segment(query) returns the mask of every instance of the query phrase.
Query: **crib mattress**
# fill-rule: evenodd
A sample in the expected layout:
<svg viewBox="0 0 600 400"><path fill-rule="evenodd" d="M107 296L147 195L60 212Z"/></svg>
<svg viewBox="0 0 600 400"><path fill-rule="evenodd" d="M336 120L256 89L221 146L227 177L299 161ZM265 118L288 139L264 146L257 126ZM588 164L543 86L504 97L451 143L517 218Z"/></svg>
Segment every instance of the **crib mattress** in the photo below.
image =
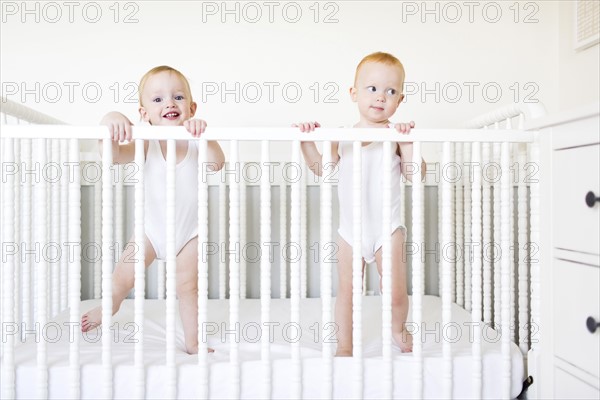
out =
<svg viewBox="0 0 600 400"><path fill-rule="evenodd" d="M302 370L302 398L321 398L322 369L321 364L321 347L323 336L320 299L301 299L301 325L289 324L290 299L272 299L271 304L271 326L260 324L260 299L240 300L240 328L232 331L228 324L229 300L209 300L207 334L208 345L216 350L209 357L209 391L212 398L231 398L229 355L231 340L239 340L241 398L261 398L262 366L260 359L260 334L268 335L271 340L272 376L272 398L290 398L292 381L291 342L298 340L301 346ZM441 298L426 295L423 299L423 327L418 329L424 339L423 348L424 398L442 398L443 383L442 336L452 340L453 368L453 394L455 398L472 397L473 360L471 354L472 333L469 313L456 305L452 306L452 326L441 327ZM36 398L36 339L47 339L49 398L69 398L69 345L68 310L57 316L45 331L37 337L30 335L25 343L18 343L15 353L16 398ZM145 304L144 347L147 398L158 399L166 397L165 336L165 300L147 300ZM133 398L135 372L133 367L135 334L133 300L126 300L112 322L111 336L113 372L113 392L115 398ZM382 383L381 298L377 296L363 297L363 314L364 398L382 398ZM100 331L92 331L85 335L76 330L80 336L81 398L103 398L102 348ZM500 336L489 327L482 332L483 397L496 398L500 396L503 371ZM177 368L177 397L182 398L197 398L197 356L185 353L181 322L177 316L176 360ZM413 357L394 348L394 398L413 398L414 366ZM353 358L334 358L334 398L353 397ZM517 346L511 342L511 397L516 397L520 393L525 372L523 358ZM82 313L101 303L99 299L81 302ZM333 332L326 328L325 334Z"/></svg>

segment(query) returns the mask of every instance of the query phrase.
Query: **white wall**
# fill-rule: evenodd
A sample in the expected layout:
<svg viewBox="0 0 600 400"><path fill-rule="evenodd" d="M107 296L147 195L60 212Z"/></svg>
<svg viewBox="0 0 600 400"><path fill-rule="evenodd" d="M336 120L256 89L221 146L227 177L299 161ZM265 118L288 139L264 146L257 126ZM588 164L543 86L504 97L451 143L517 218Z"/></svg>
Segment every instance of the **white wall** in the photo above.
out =
<svg viewBox="0 0 600 400"><path fill-rule="evenodd" d="M287 126L293 121L315 119L328 126L348 125L358 120L357 110L347 96L357 62L368 53L381 50L395 54L404 62L407 72L407 100L395 116L397 120L415 119L419 127L431 128L457 126L463 121L497 106L512 102L517 93L521 102L527 94L531 101L541 100L551 112L558 108L558 20L559 2L550 1L526 2L423 2L419 1L253 2L186 2L148 1L122 2L116 17L114 2L42 2L2 1L1 67L3 95L74 124L94 125L109 110L120 110L133 119L137 118L136 94L129 82L137 83L144 72L157 65L166 64L176 67L189 77L196 100L202 101L198 115L214 126ZM223 85L231 89L240 83L239 103L231 93L222 100L220 94L210 95L205 89ZM302 93L296 104L288 100L294 96L293 86L301 87ZM261 100L250 102L256 95L252 82L263 88ZM275 82L273 102L269 101L267 82ZM235 22L236 14L224 14L224 7L238 11L240 22ZM299 22L290 23L298 9L302 12ZM260 21L251 24L258 8L262 14ZM286 99L281 90L285 84L291 85ZM130 14L137 23L122 22ZM326 94L332 94L333 104L325 101ZM323 23L327 15L338 22ZM315 99L315 82L319 89L319 98ZM423 97L423 89L434 91ZM125 98L131 92L131 104Z"/></svg>

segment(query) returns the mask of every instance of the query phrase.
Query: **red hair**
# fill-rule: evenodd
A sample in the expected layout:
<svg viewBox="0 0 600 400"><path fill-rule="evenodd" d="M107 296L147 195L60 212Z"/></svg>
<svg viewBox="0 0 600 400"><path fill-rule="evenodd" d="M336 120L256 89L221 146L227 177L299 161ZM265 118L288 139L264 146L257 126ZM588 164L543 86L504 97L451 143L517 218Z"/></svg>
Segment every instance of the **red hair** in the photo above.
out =
<svg viewBox="0 0 600 400"><path fill-rule="evenodd" d="M379 63L394 66L398 68L401 74L402 82L404 82L405 75L405 71L403 66L399 59L392 55L388 53L382 52L375 52L364 57L359 63L356 68L355 79L355 85L360 70L363 65L369 63Z"/></svg>

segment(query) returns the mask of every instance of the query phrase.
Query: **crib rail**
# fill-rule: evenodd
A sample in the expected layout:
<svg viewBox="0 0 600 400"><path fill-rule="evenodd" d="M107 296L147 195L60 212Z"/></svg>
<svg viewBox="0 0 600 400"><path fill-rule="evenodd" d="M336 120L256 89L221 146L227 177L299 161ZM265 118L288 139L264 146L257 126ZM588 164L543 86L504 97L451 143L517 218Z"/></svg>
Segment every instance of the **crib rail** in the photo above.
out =
<svg viewBox="0 0 600 400"><path fill-rule="evenodd" d="M539 118L547 114L545 108L541 103L515 103L484 114L470 120L464 125L467 127L476 129L511 120L513 118L517 117L523 120L530 120Z"/></svg>
<svg viewBox="0 0 600 400"><path fill-rule="evenodd" d="M9 116L16 119L17 123L22 122L20 121L30 124L51 124L64 125L67 123L48 115L32 109L21 104L15 102L4 97L0 97L0 114L2 114L4 119L4 124Z"/></svg>
<svg viewBox="0 0 600 400"><path fill-rule="evenodd" d="M533 154L537 155L535 133L511 129L510 117L501 112L500 117L507 120L505 129L500 129L496 118L495 129L477 130L467 129L415 130L409 135L398 135L393 129L319 129L318 133L302 134L291 128L209 128L201 139L192 139L183 127L133 127L133 138L136 142L136 165L143 170L143 140L167 140L167 187L174 194L175 140L199 140L199 224L201 232L207 231L207 184L204 171L208 140L230 141L230 164L239 163L238 141L261 141L262 176L268 176L269 141L291 141L291 161L301 165L300 140L322 142L325 149L330 148L332 141L352 141L357 155L361 150L360 142L414 142L412 197L412 243L424 243L423 184L419 178L423 143L443 143L441 169L451 166L458 154L476 166L462 180L450 175L441 186L441 245L468 241L481 244L499 240L502 254L511 254L512 232L512 191L510 181L511 144L522 144L519 161L527 159L527 143L534 147ZM474 251L472 261L460 266L449 258L440 265L440 293L443 300L443 322L449 324L452 320L450 304L465 302L466 309L471 311L474 329L473 356L473 395L480 398L482 391L482 344L480 340L482 323L506 327L516 319L511 298L515 278L511 258L504 256L498 264L484 264L481 251ZM13 154L17 142L38 141L38 149L46 149L46 139L69 139L70 155L69 162L77 162L77 139L107 139L107 128L44 125L2 126L4 167L16 162ZM112 211L113 186L110 177L112 150L109 140L105 140L103 153L102 216L103 265L102 269L103 315L103 337L110 338L111 308L110 286L112 271L111 247L113 242ZM169 397L175 398L177 375L174 354L174 293L175 261L174 245L168 242L166 271L167 323L167 361ZM208 397L208 374L206 346L200 335L207 318L207 265L200 257L204 249L199 238L199 346L199 389L202 397ZM18 319L14 309L14 292L10 283L15 281L19 264L18 252L8 251L4 248L2 322L13 325ZM14 198L20 179L16 172L3 168L3 243L13 237L17 215ZM382 336L391 339L391 284L390 245L387 241L383 247L383 263ZM413 285L413 322L418 330L422 316L421 299L424 294L423 248L418 248L412 255ZM500 162L500 186L494 186L494 198L499 200L493 216L489 209L489 192L482 180L482 164L492 153ZM82 204L75 193L79 184L79 169L73 168L73 175L69 182L69 239L81 241L78 210ZM301 223L302 181L292 182L290 242L304 243ZM14 398L14 335L3 345L3 398ZM229 242L233 247L240 242L240 186L235 182L229 186L230 211ZM239 261L230 256L230 324L238 323L241 271ZM292 313L291 322L299 321L302 286L301 261L297 260L290 265ZM81 269L80 259L69 265L69 301L72 323L79 323L78 294ZM510 340L520 339L525 352L530 340L528 331L524 336L502 334L505 371L502 398L510 397ZM331 184L321 183L321 227L324 240L331 240ZM322 259L321 277L324 324L332 321L330 264ZM261 243L270 241L270 190L268 182L261 182ZM537 234L538 224L526 217L526 194L521 188L519 195L525 198L525 203L519 203L518 238L526 242ZM135 320L143 333L143 261L137 260L135 280ZM422 397L424 356L421 342L417 335L413 352L415 381L413 397ZM302 366L298 343L292 343L290 351L295 378L291 384L292 397L302 397ZM230 350L232 398L240 397L240 375L239 344L232 340ZM323 397L332 398L333 355L331 347L323 346ZM360 340L354 340L354 377L356 398L362 398L364 374ZM103 340L104 397L112 397L113 378L112 374L110 340ZM452 344L445 340L443 351L444 363L443 380L445 397L452 397ZM394 391L392 376L393 355L387 339L383 351L385 397L392 398ZM143 337L135 346L136 397L144 398ZM268 340L261 343L264 379L262 383L264 396L269 398L272 366ZM73 343L71 353L72 398L80 396L78 343ZM143 232L143 180L138 179L135 189L136 196L135 233ZM355 321L360 321L360 295L363 291L360 267L354 269L354 303ZM174 237L174 195L167 197L167 230ZM262 320L269 320L270 292L261 284ZM531 183L531 214L536 215L538 187ZM47 372L39 377L39 393L43 398L47 393ZM39 348L40 371L48 371L43 343ZM47 265L42 265L38 276L40 288L45 288ZM354 185L355 201L360 201L361 181L355 178ZM267 263L261 266L261 279L269 283ZM520 324L530 323L529 315L525 312L518 315ZM43 318L47 305L44 298L37 307ZM491 220L497 217L498 232L492 235ZM387 199L391 184L387 176L383 190ZM525 293L523 308L528 300L528 289L520 284L518 289ZM525 277L529 264L520 265L519 276ZM361 338L360 324L354 326L354 338ZM35 192L44 197L45 186L38 186ZM389 200L383 204L384 215L389 215ZM460 220L465 234L453 227ZM360 225L355 225L355 237L360 239ZM492 275L497 286L491 289ZM360 164L354 174L360 177ZM47 236L38 239L47 243ZM469 196L470 203L461 201Z"/></svg>
<svg viewBox="0 0 600 400"><path fill-rule="evenodd" d="M232 140L247 141L291 142L308 140L318 142L334 141L355 142L384 142L388 141L401 142L442 143L447 141L452 143L493 142L528 143L533 142L533 133L521 130L503 129L502 132L478 131L471 129L414 129L410 135L400 135L393 129L375 129L319 128L318 133L304 134L296 128L252 127L248 128L231 128L209 127L202 136L202 140L213 141L228 141ZM3 126L3 137L7 138L34 139L68 139L72 138L83 139L104 139L109 137L107 128L99 126L58 126L32 125L24 129L17 126ZM132 140L140 139L145 140L196 140L182 127L165 127L137 126L132 128Z"/></svg>

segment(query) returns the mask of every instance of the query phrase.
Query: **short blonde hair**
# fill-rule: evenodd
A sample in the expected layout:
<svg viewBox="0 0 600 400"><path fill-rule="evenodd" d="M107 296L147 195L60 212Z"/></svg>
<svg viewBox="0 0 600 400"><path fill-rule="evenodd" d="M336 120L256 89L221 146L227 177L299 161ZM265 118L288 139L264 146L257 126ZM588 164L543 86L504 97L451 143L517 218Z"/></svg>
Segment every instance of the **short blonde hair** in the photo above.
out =
<svg viewBox="0 0 600 400"><path fill-rule="evenodd" d="M356 85L358 74L363 65L370 63L379 63L394 66L398 68L401 74L402 79L402 83L404 83L405 75L405 71L403 65L398 58L388 53L382 52L375 52L364 57L359 63L356 68L354 84Z"/></svg>
<svg viewBox="0 0 600 400"><path fill-rule="evenodd" d="M191 102L193 102L190 86L188 81L186 77L179 71L169 66L164 65L162 66L158 66L153 68L144 74L140 81L138 88L138 92L139 102L140 106L143 106L142 101L142 94L148 79L152 76L162 72L171 72L177 75L183 81Z"/></svg>

